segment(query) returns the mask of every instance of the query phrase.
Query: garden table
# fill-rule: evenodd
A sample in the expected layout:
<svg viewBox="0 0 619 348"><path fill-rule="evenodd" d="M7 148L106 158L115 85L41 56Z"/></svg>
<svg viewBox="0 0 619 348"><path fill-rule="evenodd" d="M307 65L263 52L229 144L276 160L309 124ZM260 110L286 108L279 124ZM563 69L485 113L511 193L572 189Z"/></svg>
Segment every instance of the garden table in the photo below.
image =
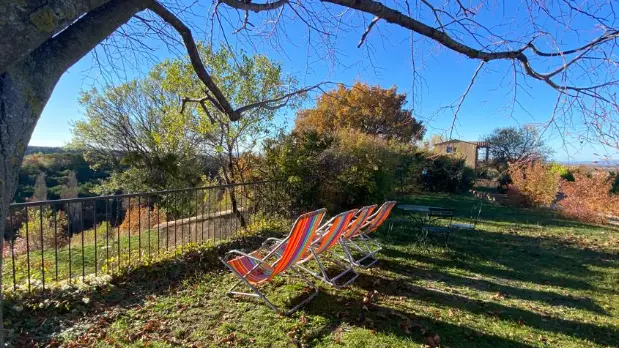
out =
<svg viewBox="0 0 619 348"><path fill-rule="evenodd" d="M406 204L396 205L396 209L401 209L411 214L409 216L411 221L415 227L421 227L423 224L428 222L430 213L434 211L451 211L453 215L453 209L449 209L442 207L431 206L417 205Z"/></svg>

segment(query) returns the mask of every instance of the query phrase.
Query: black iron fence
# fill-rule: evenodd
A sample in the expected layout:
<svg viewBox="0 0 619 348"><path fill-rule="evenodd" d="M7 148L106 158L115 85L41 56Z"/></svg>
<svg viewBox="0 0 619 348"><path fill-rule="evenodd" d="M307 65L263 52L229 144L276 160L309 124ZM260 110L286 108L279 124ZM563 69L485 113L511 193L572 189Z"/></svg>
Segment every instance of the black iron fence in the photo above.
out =
<svg viewBox="0 0 619 348"><path fill-rule="evenodd" d="M163 253L179 253L190 244L215 243L233 236L243 227L254 223L255 219L275 215L288 218L312 207L312 202L300 201L296 191L305 183L276 180L142 193L21 203L11 205L5 231L3 281L6 290L48 288L54 285L70 284L87 278L107 274L153 258Z"/></svg>

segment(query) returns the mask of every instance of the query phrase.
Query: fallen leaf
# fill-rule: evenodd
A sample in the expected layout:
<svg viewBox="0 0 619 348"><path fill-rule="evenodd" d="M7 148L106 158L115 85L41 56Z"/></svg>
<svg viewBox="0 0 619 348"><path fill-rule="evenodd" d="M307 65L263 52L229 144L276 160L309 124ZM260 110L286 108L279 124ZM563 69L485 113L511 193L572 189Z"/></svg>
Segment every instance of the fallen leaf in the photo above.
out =
<svg viewBox="0 0 619 348"><path fill-rule="evenodd" d="M426 339L426 344L432 348L439 347L440 347L441 339L439 335L437 334L433 334L435 335L427 336Z"/></svg>
<svg viewBox="0 0 619 348"><path fill-rule="evenodd" d="M230 343L234 341L236 337L236 334L234 333L230 333L229 335L224 338L224 339L219 342L221 343Z"/></svg>

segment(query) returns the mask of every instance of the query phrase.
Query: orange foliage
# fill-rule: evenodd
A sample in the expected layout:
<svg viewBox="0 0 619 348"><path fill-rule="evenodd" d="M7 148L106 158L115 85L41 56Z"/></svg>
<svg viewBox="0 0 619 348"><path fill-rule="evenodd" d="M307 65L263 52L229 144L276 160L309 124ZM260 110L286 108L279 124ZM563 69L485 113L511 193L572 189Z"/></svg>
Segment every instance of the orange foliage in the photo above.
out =
<svg viewBox="0 0 619 348"><path fill-rule="evenodd" d="M509 168L509 172L512 182L508 189L508 195L513 199L519 200L523 205L538 206L550 206L554 201L558 192L561 179L559 175L549 170L548 166L540 162L531 162L514 164L510 164Z"/></svg>
<svg viewBox="0 0 619 348"><path fill-rule="evenodd" d="M613 179L607 172L595 171L588 175L582 172L574 174L575 182L563 182L562 186L562 190L565 196L558 204L558 208L565 216L583 221L600 223L608 221L606 215L610 214L619 215L619 196L610 194Z"/></svg>
<svg viewBox="0 0 619 348"><path fill-rule="evenodd" d="M127 232L130 228L131 233L137 233L139 229L144 230L149 229L155 226L159 223L162 223L166 221L166 215L163 210L156 206L150 208L144 205L140 206L136 205L130 206L126 213L120 228Z"/></svg>
<svg viewBox="0 0 619 348"><path fill-rule="evenodd" d="M318 98L316 106L299 112L295 121L295 130L299 132L315 131L320 134L331 133L344 128L352 128L368 134L376 135L386 139L395 139L406 142L418 140L423 137L424 129L420 122L413 117L411 111L403 108L406 101L406 94L398 94L396 88L385 89L378 86L371 86L358 82L350 89L340 85L335 89L323 94Z"/></svg>

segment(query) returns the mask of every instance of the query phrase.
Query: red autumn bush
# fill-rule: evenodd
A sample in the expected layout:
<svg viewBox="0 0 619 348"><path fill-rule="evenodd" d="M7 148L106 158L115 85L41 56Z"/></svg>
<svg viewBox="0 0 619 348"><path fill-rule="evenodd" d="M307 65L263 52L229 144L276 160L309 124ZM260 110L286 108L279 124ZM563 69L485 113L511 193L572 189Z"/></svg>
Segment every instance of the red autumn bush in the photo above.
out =
<svg viewBox="0 0 619 348"><path fill-rule="evenodd" d="M606 222L608 214L619 215L619 195L612 194L610 193L613 183L613 179L608 172L596 171L588 174L581 172L574 174L575 182L570 182L566 181L562 183L562 191L565 197L558 202L558 208L561 213L567 217L582 221L602 223Z"/></svg>
<svg viewBox="0 0 619 348"><path fill-rule="evenodd" d="M526 163L510 164L509 169L509 173L512 183L508 189L508 195L512 201L518 202L522 205L531 206L550 206L554 201L558 192L561 179L559 175L551 171L549 166L541 162L536 161Z"/></svg>
<svg viewBox="0 0 619 348"><path fill-rule="evenodd" d="M136 204L129 207L121 224L121 228L124 232L130 230L131 233L138 233L138 229L145 230L150 229L160 223L166 222L166 215L164 211L157 206L151 208L146 205L139 206Z"/></svg>

